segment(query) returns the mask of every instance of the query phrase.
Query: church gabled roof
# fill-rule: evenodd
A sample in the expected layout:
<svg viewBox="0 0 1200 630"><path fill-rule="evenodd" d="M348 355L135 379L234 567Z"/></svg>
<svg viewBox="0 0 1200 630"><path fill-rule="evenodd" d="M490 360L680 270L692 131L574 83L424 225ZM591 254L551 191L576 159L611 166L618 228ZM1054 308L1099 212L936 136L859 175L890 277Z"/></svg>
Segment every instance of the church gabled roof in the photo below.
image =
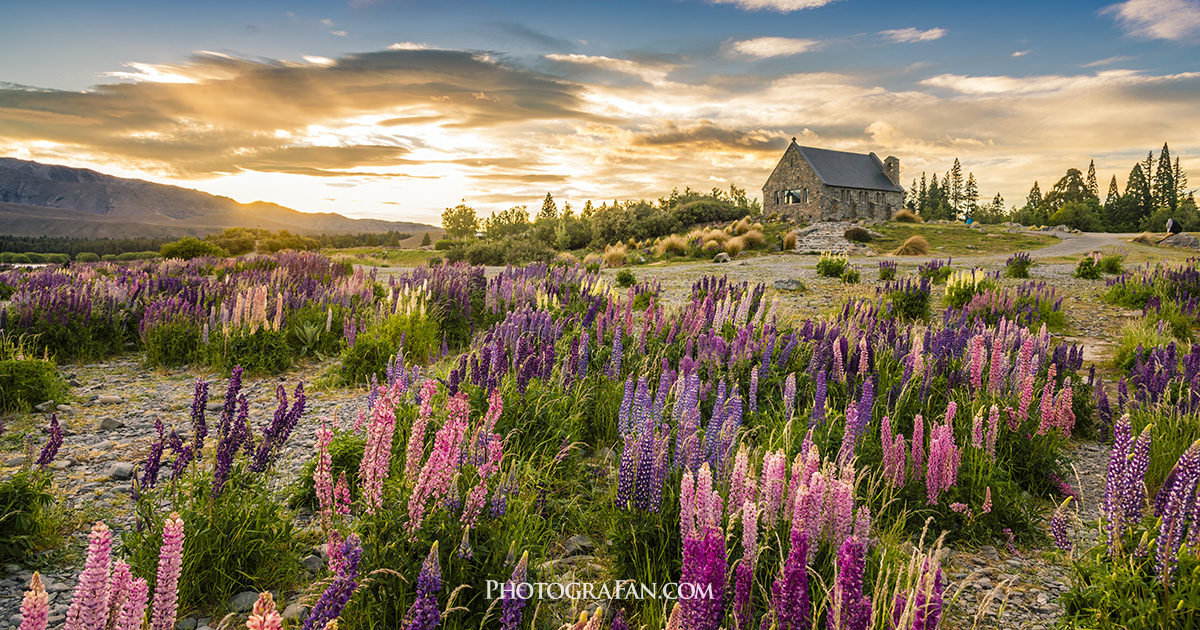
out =
<svg viewBox="0 0 1200 630"><path fill-rule="evenodd" d="M830 186L894 192L904 192L902 188L891 181L884 172L883 163L873 153L867 155L795 145L800 153L823 183Z"/></svg>

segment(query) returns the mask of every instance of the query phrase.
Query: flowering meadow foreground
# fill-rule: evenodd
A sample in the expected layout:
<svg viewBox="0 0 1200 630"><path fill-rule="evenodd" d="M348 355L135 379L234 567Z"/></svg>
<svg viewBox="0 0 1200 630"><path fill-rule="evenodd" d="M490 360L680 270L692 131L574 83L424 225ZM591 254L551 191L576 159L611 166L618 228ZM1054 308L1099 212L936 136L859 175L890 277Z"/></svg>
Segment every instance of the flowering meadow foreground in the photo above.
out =
<svg viewBox="0 0 1200 630"><path fill-rule="evenodd" d="M1063 568L1055 618L1063 627L1188 628L1200 623L1200 424L1200 348L1189 345L1200 316L1200 272L1194 262L1123 269L1119 257L1089 256L1070 269L1106 303L1143 312L1121 330L1110 358L1085 366L1083 347L1064 340L1064 299L1025 254L980 271L947 261L863 270L876 287L836 301L824 317L781 315L790 294L717 276L702 276L670 301L656 279L618 288L593 268L535 265L487 275L482 267L439 265L383 277L312 254L285 253L249 259L101 263L0 272L0 408L12 411L0 436L7 466L0 482L0 561L16 569L75 566L65 586L30 574L8 627L21 628L313 628L833 629L1033 626L1005 616L1017 577L990 583L946 565L961 548L1038 554ZM86 509L63 495L61 444L96 430L71 420L72 387L58 370L133 353L148 372L187 373L190 410L142 417L144 442L130 442L126 515ZM1098 442L1108 453L1098 500L1081 499L1076 454ZM312 413L313 401L357 396L357 404ZM316 379L296 380L295 366L319 366ZM87 533L86 548L63 541L72 528ZM847 265L825 256L816 268Z"/></svg>

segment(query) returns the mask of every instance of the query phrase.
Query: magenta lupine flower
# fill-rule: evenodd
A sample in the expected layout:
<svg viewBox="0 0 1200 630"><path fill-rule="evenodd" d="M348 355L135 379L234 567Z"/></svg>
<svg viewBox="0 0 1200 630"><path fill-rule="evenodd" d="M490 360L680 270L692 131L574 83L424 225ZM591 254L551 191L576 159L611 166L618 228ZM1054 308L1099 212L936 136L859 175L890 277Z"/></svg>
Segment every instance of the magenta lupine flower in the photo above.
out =
<svg viewBox="0 0 1200 630"><path fill-rule="evenodd" d="M108 582L111 563L111 532L105 523L98 521L91 529L85 567L80 576L69 607L64 628L66 630L88 630L102 627L107 623L108 603Z"/></svg>
<svg viewBox="0 0 1200 630"><path fill-rule="evenodd" d="M1066 531L1067 520L1070 518L1066 508L1073 497L1067 497L1057 508L1051 520L1050 529L1053 538L1057 547L1062 551L1072 551L1073 545Z"/></svg>
<svg viewBox="0 0 1200 630"><path fill-rule="evenodd" d="M987 456L993 461L995 460L995 450L998 436L1000 413L998 405L991 405L987 430L985 439Z"/></svg>
<svg viewBox="0 0 1200 630"><path fill-rule="evenodd" d="M143 624L148 601L148 585L146 580L141 578L131 578L127 602L120 613L114 630L141 630Z"/></svg>
<svg viewBox="0 0 1200 630"><path fill-rule="evenodd" d="M164 524L162 545L160 551L153 603L151 630L174 630L176 618L178 595L178 582L181 571L182 552L184 540L184 524L177 512L173 512Z"/></svg>
<svg viewBox="0 0 1200 630"><path fill-rule="evenodd" d="M768 615L763 619L765 625L768 619L773 619L779 630L808 630L811 626L811 604L807 574L807 565L809 554L809 543L806 533L793 527L790 536L790 547L785 563L773 582L771 592L771 603Z"/></svg>
<svg viewBox="0 0 1200 630"><path fill-rule="evenodd" d="M830 611L827 619L830 630L866 630L870 627L871 611L871 599L863 593L863 574L865 570L866 543L856 537L850 536L840 547L836 563L836 576Z"/></svg>
<svg viewBox="0 0 1200 630"><path fill-rule="evenodd" d="M749 500L744 503L742 510L743 544L743 556L736 569L734 602L735 606L736 627L742 630L748 630L753 622L752 591L756 550L757 520L757 507L754 502Z"/></svg>
<svg viewBox="0 0 1200 630"><path fill-rule="evenodd" d="M351 534L343 544L341 552L344 559L339 568L341 569L314 605L303 625L304 630L318 630L325 627L328 622L338 618L356 589L362 550L362 546L356 534Z"/></svg>
<svg viewBox="0 0 1200 630"><path fill-rule="evenodd" d="M707 593L711 593L711 598L698 598L681 599L683 625L691 630L715 630L719 626L724 608L726 558L724 544L724 535L720 527L722 508L720 495L713 487L712 473L705 463L697 474L694 487L681 491L681 527L684 533L683 564L681 582L695 585ZM692 482L692 475L685 473L684 486ZM694 500L694 504L688 508L682 504L683 500Z"/></svg>
<svg viewBox="0 0 1200 630"><path fill-rule="evenodd" d="M321 426L315 432L315 449L317 453L317 461L313 474L314 489L318 502L321 517L323 525L328 528L328 522L334 510L334 498L332 472L332 459L329 448L333 435L328 426L327 419L323 418Z"/></svg>
<svg viewBox="0 0 1200 630"><path fill-rule="evenodd" d="M788 375L785 380L783 392L785 411L785 421L791 421L794 411L796 392L796 376L794 372Z"/></svg>
<svg viewBox="0 0 1200 630"><path fill-rule="evenodd" d="M930 436L928 470L926 478L928 503L935 504L941 493L956 484L961 455L961 451L957 446L954 439L953 426L948 422L931 429Z"/></svg>
<svg viewBox="0 0 1200 630"><path fill-rule="evenodd" d="M630 630L625 617L625 609L621 607L615 614L610 626L610 630Z"/></svg>
<svg viewBox="0 0 1200 630"><path fill-rule="evenodd" d="M923 416L917 413L914 419L914 425L913 434L911 440L911 462L913 474L912 475L913 480L920 482L923 476L924 452L924 427Z"/></svg>
<svg viewBox="0 0 1200 630"><path fill-rule="evenodd" d="M906 626L912 630L936 630L939 625L943 609L944 586L943 574L939 563L934 560L935 572L927 559L923 563L912 593L913 606L911 612L911 624ZM896 593L892 615L892 627L897 627L908 613L909 599L906 593Z"/></svg>
<svg viewBox="0 0 1200 630"><path fill-rule="evenodd" d="M991 351L991 364L989 370L989 385L988 389L990 393L995 394L1000 391L1004 385L1008 372L1008 356L1004 346L1004 336L997 334L994 338L993 345Z"/></svg>
<svg viewBox="0 0 1200 630"><path fill-rule="evenodd" d="M35 571L31 580L29 589L25 593L20 608L22 619L18 630L46 630L48 624L49 608L49 599L39 574Z"/></svg>
<svg viewBox="0 0 1200 630"><path fill-rule="evenodd" d="M769 530L775 527L778 521L781 505L786 489L786 476L787 460L782 450L764 453L762 475L759 494L762 502L762 519L764 527Z"/></svg>
<svg viewBox="0 0 1200 630"><path fill-rule="evenodd" d="M527 582L528 551L525 551L516 565L509 580L502 591L502 606L501 624L502 630L518 630L523 619L523 610L528 600L521 596L521 586Z"/></svg>
<svg viewBox="0 0 1200 630"><path fill-rule="evenodd" d="M977 391L982 389L982 374L983 370L985 349L983 335L972 336L971 345L970 377L973 389Z"/></svg>

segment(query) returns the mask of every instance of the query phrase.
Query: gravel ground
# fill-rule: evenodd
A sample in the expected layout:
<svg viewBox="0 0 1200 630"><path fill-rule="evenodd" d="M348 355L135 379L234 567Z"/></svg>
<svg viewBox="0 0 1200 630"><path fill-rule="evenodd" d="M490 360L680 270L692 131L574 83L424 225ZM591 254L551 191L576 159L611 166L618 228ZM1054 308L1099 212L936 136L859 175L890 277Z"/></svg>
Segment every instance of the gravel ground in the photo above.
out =
<svg viewBox="0 0 1200 630"><path fill-rule="evenodd" d="M143 460L154 437L153 419L187 429L194 380L201 377L210 381L210 400L220 401L227 381L214 375L182 370L146 370L131 356L106 363L63 367L82 403L59 414L69 427L53 473L58 491L86 522L103 518L116 533L131 525L130 466ZM950 550L947 558L948 594L963 591L946 615L948 628L968 628L984 603L990 602L984 617L986 627L1045 629L1054 625L1061 610L1055 600L1066 590L1067 558L1058 551L1006 549L1005 541L997 540L994 545ZM852 262L862 270L863 284L851 286L815 275L816 256L778 255L725 263L693 263L633 267L638 278L661 281L666 303L681 303L696 280L704 274L728 274L731 280L757 283L793 278L802 281L808 289L800 292L773 291L783 316L822 316L838 309L848 296L875 297L878 283L875 257L856 257ZM281 490L296 477L302 463L310 457L318 418L337 410L344 423L366 405L363 391L346 389L319 390L309 387L323 366L309 364L282 377L244 380L255 426L265 424L274 412L274 386L282 383L291 392L298 380L305 381L309 407L279 465ZM1102 361L1119 326L1139 314L1099 303L1104 282L1073 279L1074 264L1050 263L1032 267L1033 279L1052 284L1064 300L1070 340L1085 344L1088 360ZM1072 452L1084 520L1096 520L1107 463L1107 446L1083 441ZM0 630L16 628L20 623L19 603L32 569L10 565L0 568ZM42 575L51 596L53 626L63 619L83 556L76 552L73 566L57 566ZM1036 259L1086 252L1110 243L1087 234L1033 253ZM984 266L994 269L1006 256L954 258L954 267ZM901 275L912 274L923 259L898 259ZM20 455L0 452L0 463L7 467L20 465ZM216 622L190 617L181 621L185 630ZM86 527L72 536L71 547L81 549L86 543ZM290 604L296 593L283 595ZM1003 602L1003 615L995 615Z"/></svg>

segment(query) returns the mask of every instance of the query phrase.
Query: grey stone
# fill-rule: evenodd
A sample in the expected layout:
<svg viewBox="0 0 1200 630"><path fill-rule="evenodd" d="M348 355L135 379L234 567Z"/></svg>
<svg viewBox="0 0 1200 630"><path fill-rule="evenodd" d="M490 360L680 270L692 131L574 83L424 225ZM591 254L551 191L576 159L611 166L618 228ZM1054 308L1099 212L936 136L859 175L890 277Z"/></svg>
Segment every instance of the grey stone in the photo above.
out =
<svg viewBox="0 0 1200 630"><path fill-rule="evenodd" d="M110 466L108 474L110 479L117 480L127 480L131 478L134 470L134 466L132 463L124 462L115 462Z"/></svg>
<svg viewBox="0 0 1200 630"><path fill-rule="evenodd" d="M1193 249L1200 249L1200 239L1193 235L1187 232L1172 235L1159 242L1160 245L1171 247Z"/></svg>
<svg viewBox="0 0 1200 630"><path fill-rule="evenodd" d="M109 451L112 447L112 442L108 440L104 440L95 444L91 447L93 450L104 451Z"/></svg>
<svg viewBox="0 0 1200 630"><path fill-rule="evenodd" d="M252 609L260 594L254 591L244 591L232 597L227 604L227 608L232 612L245 612Z"/></svg>
<svg viewBox="0 0 1200 630"><path fill-rule="evenodd" d="M731 258L728 254L724 252L720 252L714 257L713 262L716 263L726 263L731 262Z"/></svg>
<svg viewBox="0 0 1200 630"><path fill-rule="evenodd" d="M15 564L6 564L3 568L6 573L10 574L14 574L18 573L22 570L22 566Z"/></svg>
<svg viewBox="0 0 1200 630"><path fill-rule="evenodd" d="M99 404L118 404L124 402L124 400L121 396L115 395L101 395L95 400Z"/></svg>
<svg viewBox="0 0 1200 630"><path fill-rule="evenodd" d="M298 603L292 603L286 606L281 615L284 620L293 621L293 622L297 621L308 612L308 608Z"/></svg>
<svg viewBox="0 0 1200 630"><path fill-rule="evenodd" d="M313 573L320 571L324 564L323 560L316 554L305 557L301 562L302 566L307 570Z"/></svg>
<svg viewBox="0 0 1200 630"><path fill-rule="evenodd" d="M56 407L58 412L62 413L69 414L74 412L74 408L69 405L61 404Z"/></svg>
<svg viewBox="0 0 1200 630"><path fill-rule="evenodd" d="M206 410L212 412L222 411L224 407L224 403L220 401L215 402L211 402L207 403Z"/></svg>
<svg viewBox="0 0 1200 630"><path fill-rule="evenodd" d="M594 549L594 544L590 537L585 534L577 534L567 539L564 545L565 556L568 557L587 553Z"/></svg>
<svg viewBox="0 0 1200 630"><path fill-rule="evenodd" d="M805 286L803 282L794 278L788 278L786 279L779 279L774 281L773 285L776 290L785 291L800 291L805 289Z"/></svg>
<svg viewBox="0 0 1200 630"><path fill-rule="evenodd" d="M5 461L4 464L6 466L23 466L25 463L25 456L16 456Z"/></svg>
<svg viewBox="0 0 1200 630"><path fill-rule="evenodd" d="M103 418L98 425L98 429L102 431L111 431L124 428L124 423L113 418Z"/></svg>
<svg viewBox="0 0 1200 630"><path fill-rule="evenodd" d="M197 626L197 622L196 618L192 617L187 617L177 622L177 630L194 630Z"/></svg>
<svg viewBox="0 0 1200 630"><path fill-rule="evenodd" d="M980 547L980 553L990 560L998 560L998 553L995 547L991 545L984 545Z"/></svg>
<svg viewBox="0 0 1200 630"><path fill-rule="evenodd" d="M45 401L34 406L34 410L40 413L44 413L50 410L50 408L54 405L54 401Z"/></svg>

